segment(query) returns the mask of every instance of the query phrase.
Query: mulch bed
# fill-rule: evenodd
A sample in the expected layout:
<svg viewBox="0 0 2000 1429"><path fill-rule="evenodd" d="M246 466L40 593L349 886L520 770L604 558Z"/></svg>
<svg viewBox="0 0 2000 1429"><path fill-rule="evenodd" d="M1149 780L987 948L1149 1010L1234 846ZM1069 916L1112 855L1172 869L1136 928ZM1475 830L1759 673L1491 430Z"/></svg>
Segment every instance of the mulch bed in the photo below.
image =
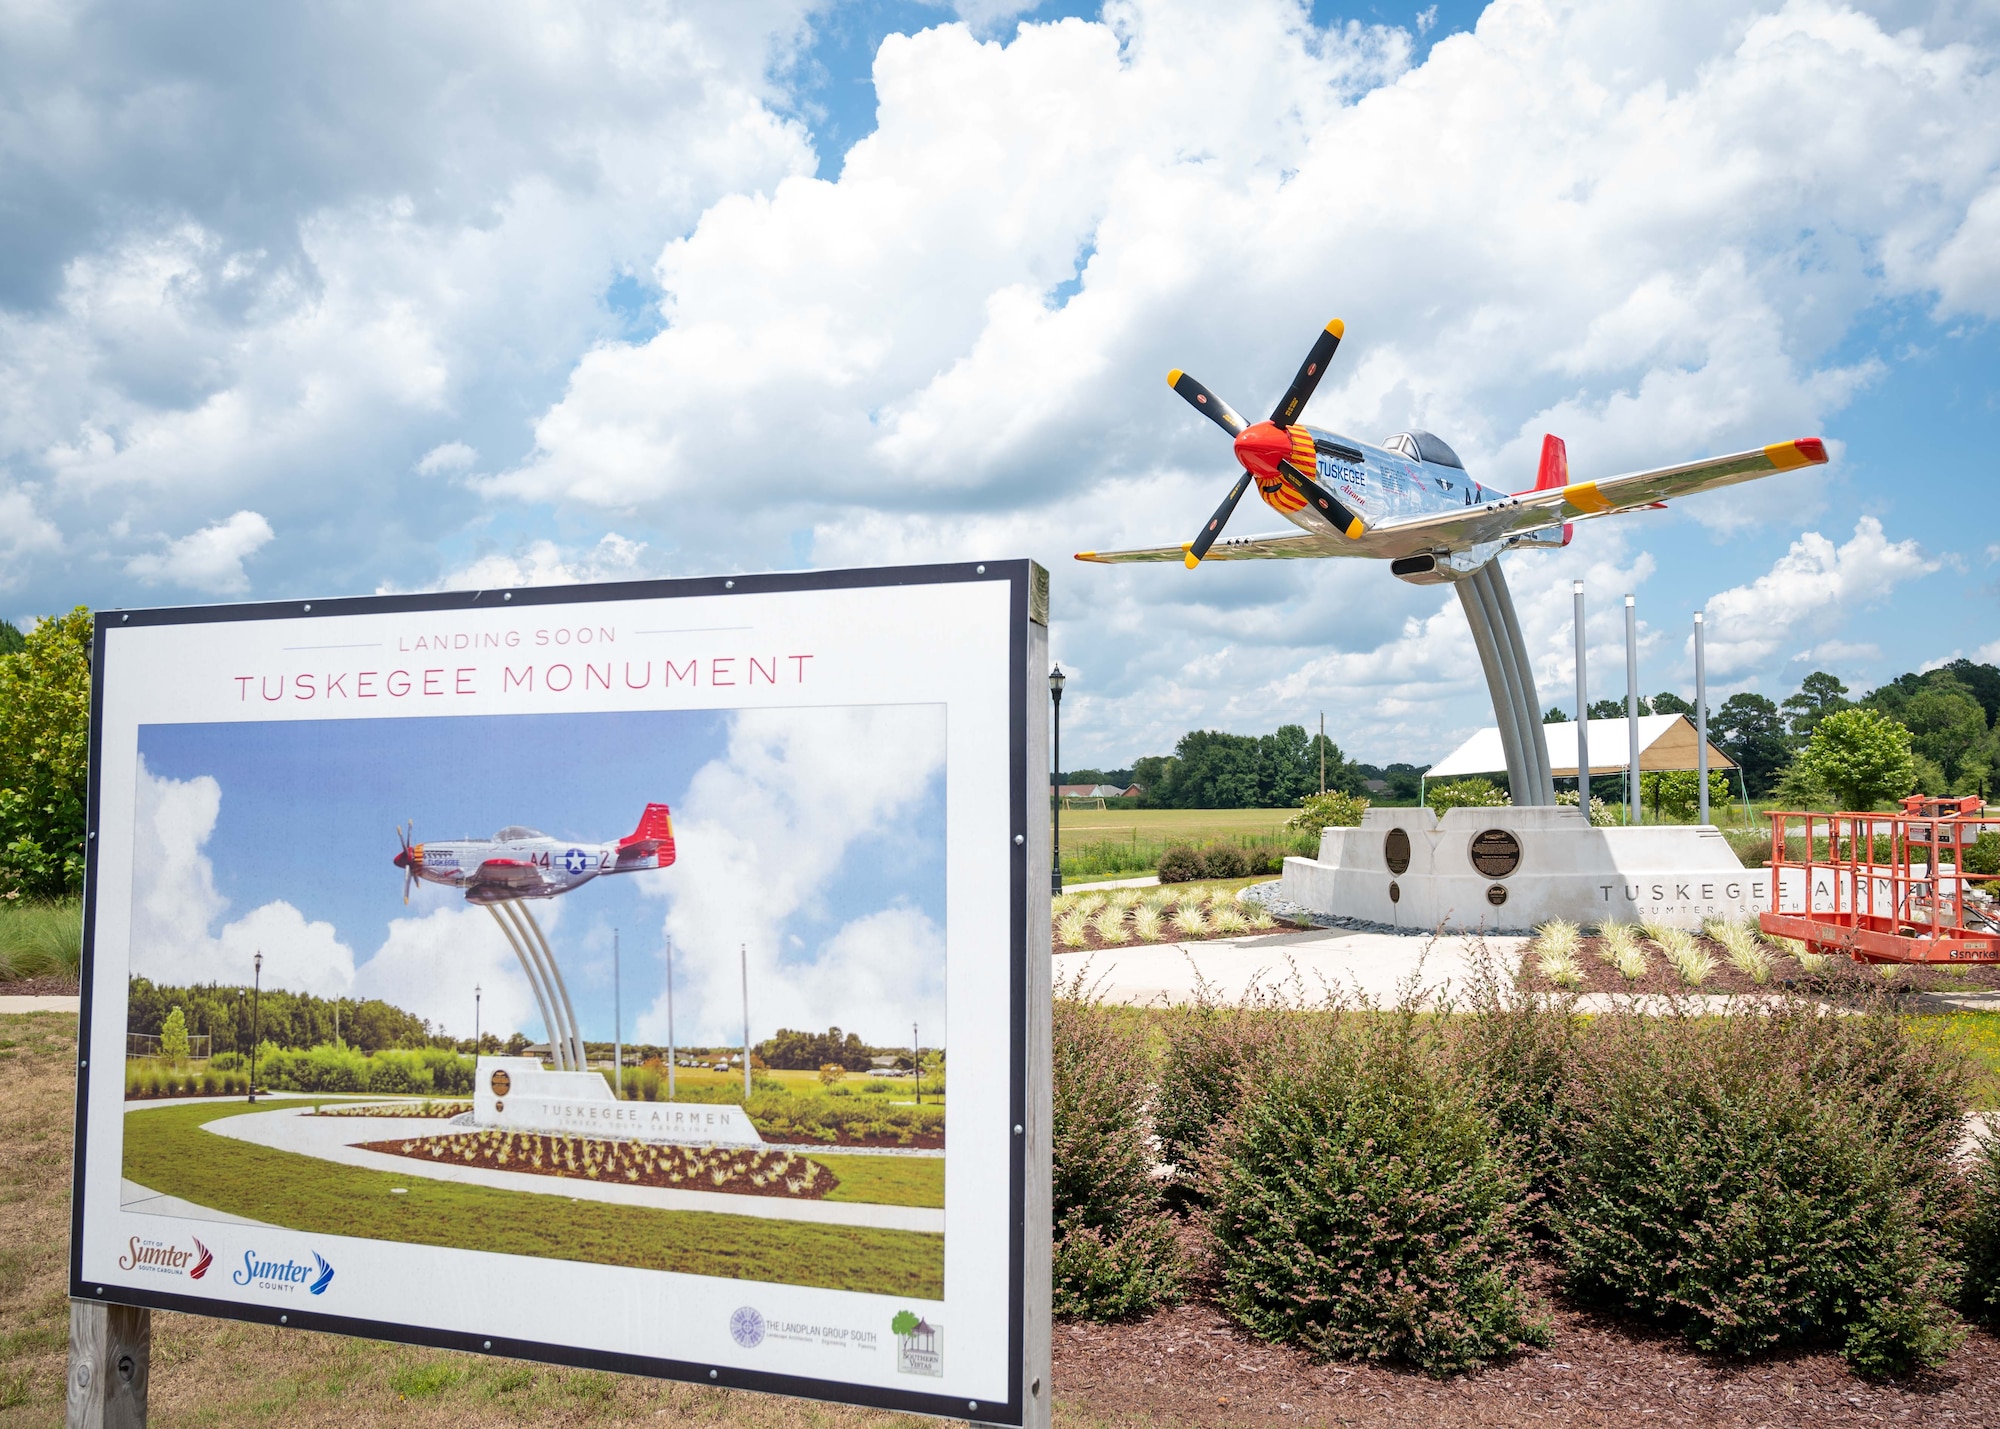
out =
<svg viewBox="0 0 2000 1429"><path fill-rule="evenodd" d="M730 1150L517 1133L495 1132L391 1139L360 1144L361 1148L421 1160L615 1184L804 1200L819 1200L838 1185L838 1177L824 1166L786 1151Z"/></svg>
<svg viewBox="0 0 2000 1429"><path fill-rule="evenodd" d="M1440 1381L1414 1370L1350 1362L1318 1363L1301 1350L1267 1344L1233 1327L1212 1304L1197 1301L1126 1324L1058 1323L1053 1336L1055 1394L1093 1421L1231 1425L1274 1422L1356 1426L1677 1425L1707 1426L2000 1424L2000 1339L1977 1329L1940 1369L1897 1382L1873 1382L1855 1377L1835 1353L1800 1353L1748 1362L1698 1354L1673 1337L1646 1333L1557 1301L1553 1304L1551 1347L1527 1352L1477 1373Z"/></svg>
<svg viewBox="0 0 2000 1429"><path fill-rule="evenodd" d="M1771 950L1774 967L1771 982L1761 986L1728 962L1725 948L1703 935L1696 939L1717 961L1713 975L1695 989L1683 984L1656 944L1642 943L1650 964L1648 975L1629 982L1597 954L1602 940L1595 936L1584 936L1579 959L1585 979L1579 991L1593 993L1765 993L1790 991L1816 994L1891 988L1899 992L1974 993L2000 988L2000 965L1910 966L1899 969L1893 982L1881 977L1879 968L1839 962L1829 974L1809 975L1793 957ZM1524 968L1536 990L1553 991L1555 987L1539 976L1532 947L1524 954Z"/></svg>
<svg viewBox="0 0 2000 1429"><path fill-rule="evenodd" d="M78 980L56 976L42 976L4 981L0 981L0 996L80 996L80 985Z"/></svg>

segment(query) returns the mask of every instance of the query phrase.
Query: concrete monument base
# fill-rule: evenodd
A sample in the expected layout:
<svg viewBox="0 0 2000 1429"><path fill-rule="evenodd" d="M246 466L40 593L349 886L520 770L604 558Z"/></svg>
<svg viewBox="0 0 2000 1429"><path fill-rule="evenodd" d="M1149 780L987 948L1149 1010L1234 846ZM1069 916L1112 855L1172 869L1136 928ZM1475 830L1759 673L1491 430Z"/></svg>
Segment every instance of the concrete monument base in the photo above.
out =
<svg viewBox="0 0 2000 1429"><path fill-rule="evenodd" d="M764 1141L742 1107L729 1104L622 1101L614 1098L609 1082L596 1071L549 1071L535 1058L480 1056L475 1077L473 1123L484 1128L699 1145L762 1145Z"/></svg>
<svg viewBox="0 0 2000 1429"><path fill-rule="evenodd" d="M1575 807L1451 808L1440 818L1428 808L1368 809L1360 826L1324 829L1318 859L1286 858L1281 889L1283 899L1321 914L1419 930L1523 932L1558 916L1585 925L1642 919L1696 931L1707 919L1749 920L1771 906L1769 869L1746 870L1719 831L1711 826L1592 827Z"/></svg>

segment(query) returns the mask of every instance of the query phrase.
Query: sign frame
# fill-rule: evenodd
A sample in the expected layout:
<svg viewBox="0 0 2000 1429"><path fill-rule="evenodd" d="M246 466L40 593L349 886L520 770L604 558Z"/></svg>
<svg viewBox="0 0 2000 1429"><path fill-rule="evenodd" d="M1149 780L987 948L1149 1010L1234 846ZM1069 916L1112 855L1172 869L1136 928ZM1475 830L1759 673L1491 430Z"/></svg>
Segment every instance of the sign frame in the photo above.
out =
<svg viewBox="0 0 2000 1429"><path fill-rule="evenodd" d="M1051 962L1041 933L1049 923L1051 835L1046 796L1050 715L1046 684L1048 649L1048 571L1030 560L1019 559L809 572L696 577L577 585L97 611L93 641L86 852L69 1288L75 1307L119 1306L167 1310L284 1328L320 1331L581 1368L1034 1429L1050 1422L1051 1212ZM84 1276L93 1012L97 1000L96 953L103 717L109 631L154 626L399 614L429 615L623 601L946 585L976 582L1007 586L1009 787L1010 793L1008 1091L1011 1139L1008 1224L1010 1393L1006 1402L970 1401L932 1392L836 1380L279 1306L242 1303L88 1279ZM123 1115L122 1105L98 1115Z"/></svg>

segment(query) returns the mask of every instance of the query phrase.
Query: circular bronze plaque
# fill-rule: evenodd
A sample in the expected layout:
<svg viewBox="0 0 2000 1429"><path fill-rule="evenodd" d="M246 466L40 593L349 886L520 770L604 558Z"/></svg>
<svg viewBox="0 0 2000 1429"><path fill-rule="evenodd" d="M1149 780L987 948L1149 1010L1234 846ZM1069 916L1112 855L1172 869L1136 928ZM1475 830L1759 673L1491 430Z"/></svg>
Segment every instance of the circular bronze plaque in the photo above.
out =
<svg viewBox="0 0 2000 1429"><path fill-rule="evenodd" d="M505 1105L504 1100L495 1099L495 1112L504 1112Z"/></svg>
<svg viewBox="0 0 2000 1429"><path fill-rule="evenodd" d="M1406 831L1400 827L1390 829L1385 838L1384 852L1388 870L1394 874L1401 875L1407 872L1411 858L1411 845Z"/></svg>
<svg viewBox="0 0 2000 1429"><path fill-rule="evenodd" d="M1392 903L1400 903L1400 886L1397 881L1392 880L1389 886L1389 896Z"/></svg>
<svg viewBox="0 0 2000 1429"><path fill-rule="evenodd" d="M1498 907L1507 901L1508 893L1506 887L1496 883L1489 886L1486 892L1487 901L1492 905Z"/></svg>
<svg viewBox="0 0 2000 1429"><path fill-rule="evenodd" d="M1521 847L1515 835L1503 829L1488 829L1474 836L1470 846L1470 858L1475 869L1483 875L1492 878L1504 878L1517 870L1521 856Z"/></svg>
<svg viewBox="0 0 2000 1429"><path fill-rule="evenodd" d="M492 1091L496 1097L504 1097L509 1092L511 1085L511 1079L508 1072L504 1069L499 1069L492 1074L489 1084Z"/></svg>

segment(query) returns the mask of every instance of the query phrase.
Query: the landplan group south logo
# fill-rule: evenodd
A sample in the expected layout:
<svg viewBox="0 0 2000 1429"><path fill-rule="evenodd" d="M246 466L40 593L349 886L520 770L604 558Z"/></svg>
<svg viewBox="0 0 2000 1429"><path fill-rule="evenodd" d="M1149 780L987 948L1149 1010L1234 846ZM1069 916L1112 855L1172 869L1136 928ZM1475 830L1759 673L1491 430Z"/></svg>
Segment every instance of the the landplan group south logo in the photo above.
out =
<svg viewBox="0 0 2000 1429"><path fill-rule="evenodd" d="M242 1267L233 1273L231 1281L240 1286L256 1286L262 1289L280 1289L291 1291L304 1284L309 1293L316 1296L324 1294L335 1275L333 1267L316 1252L312 1253L313 1266L292 1260L278 1261L259 1259L256 1250L247 1250L244 1254Z"/></svg>
<svg viewBox="0 0 2000 1429"><path fill-rule="evenodd" d="M897 1339L897 1370L902 1373L942 1377L941 1327L932 1324L914 1312L902 1310L892 1319L891 1328Z"/></svg>
<svg viewBox="0 0 2000 1429"><path fill-rule="evenodd" d="M739 1347L746 1349L756 1348L765 1339L766 1323L760 1311L753 1307L745 1306L734 1311L729 1320L729 1330L732 1338Z"/></svg>

